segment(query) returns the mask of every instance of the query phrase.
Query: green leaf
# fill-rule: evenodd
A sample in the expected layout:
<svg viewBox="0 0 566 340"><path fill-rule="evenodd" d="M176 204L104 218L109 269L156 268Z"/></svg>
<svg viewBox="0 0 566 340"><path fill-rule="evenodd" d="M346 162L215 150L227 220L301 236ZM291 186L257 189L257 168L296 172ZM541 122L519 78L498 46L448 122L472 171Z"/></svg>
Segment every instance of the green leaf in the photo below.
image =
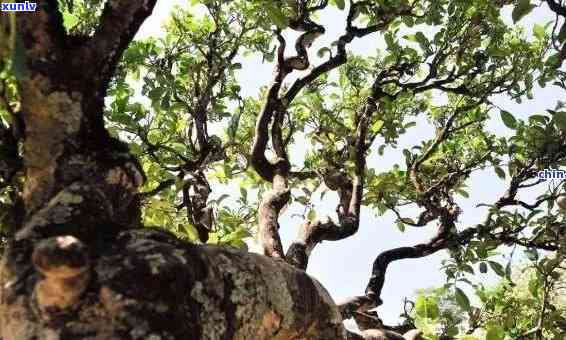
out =
<svg viewBox="0 0 566 340"><path fill-rule="evenodd" d="M429 42L425 35L421 32L420 31L415 34L416 41L420 43L420 44L424 46L428 46L429 44Z"/></svg>
<svg viewBox="0 0 566 340"><path fill-rule="evenodd" d="M288 25L288 20L286 16L283 13L280 8L277 7L272 5L270 5L265 7L268 13L268 14L273 21L280 29L285 29Z"/></svg>
<svg viewBox="0 0 566 340"><path fill-rule="evenodd" d="M562 25L557 38L559 42L563 43L566 39L566 23L565 23Z"/></svg>
<svg viewBox="0 0 566 340"><path fill-rule="evenodd" d="M222 195L216 200L216 204L219 205L220 205L220 203L224 200L230 196L228 194L224 194Z"/></svg>
<svg viewBox="0 0 566 340"><path fill-rule="evenodd" d="M161 103L160 104L163 109L168 110L170 107L170 97L167 95L166 95L161 99Z"/></svg>
<svg viewBox="0 0 566 340"><path fill-rule="evenodd" d="M520 0L519 2L513 10L512 13L512 18L514 23L518 22L519 21L525 16L531 12L531 11L537 6L530 3L530 0Z"/></svg>
<svg viewBox="0 0 566 340"><path fill-rule="evenodd" d="M507 127L511 129L515 129L516 127L517 122L513 115L507 111L501 110L500 112L501 118L503 122Z"/></svg>
<svg viewBox="0 0 566 340"><path fill-rule="evenodd" d="M530 249L526 249L524 252L527 258L532 261L537 261L539 257L538 250L537 252L536 248L528 248Z"/></svg>
<svg viewBox="0 0 566 340"><path fill-rule="evenodd" d="M541 124L546 124L549 118L546 116L542 115L538 115L534 114L536 115L531 115L529 118L530 121L537 122Z"/></svg>
<svg viewBox="0 0 566 340"><path fill-rule="evenodd" d="M417 123L415 122L411 122L407 123L404 127L404 129L408 129L417 125ZM382 121L381 121L382 123L384 122Z"/></svg>
<svg viewBox="0 0 566 340"><path fill-rule="evenodd" d="M481 258L484 259L488 257L488 244L485 242L483 242L479 244L476 250L477 255ZM490 206L488 205L484 205L488 207Z"/></svg>
<svg viewBox="0 0 566 340"><path fill-rule="evenodd" d="M489 266L493 269L496 274L502 277L506 276L505 275L505 271L502 265L498 263L493 261L489 261Z"/></svg>
<svg viewBox="0 0 566 340"><path fill-rule="evenodd" d="M555 68L559 67L562 63L562 58L559 52L548 57L546 61L545 60L545 65L549 67Z"/></svg>
<svg viewBox="0 0 566 340"><path fill-rule="evenodd" d="M458 335L457 339L460 340L479 340L479 338L473 335L466 334L460 335Z"/></svg>
<svg viewBox="0 0 566 340"><path fill-rule="evenodd" d="M474 270L472 266L465 264L463 264L461 268L462 268L462 270L469 273L473 275L474 274Z"/></svg>
<svg viewBox="0 0 566 340"><path fill-rule="evenodd" d="M430 43L428 39L421 31L418 32L414 34L404 36L405 39L415 42L417 42L421 48L421 49L427 53L431 53Z"/></svg>
<svg viewBox="0 0 566 340"><path fill-rule="evenodd" d="M384 35L384 39L386 43L387 47L388 50L393 51L396 49L397 45L395 41L394 35L390 32L389 32Z"/></svg>
<svg viewBox="0 0 566 340"><path fill-rule="evenodd" d="M147 93L147 95L152 101L157 102L160 100L164 92L164 89L161 87L155 87Z"/></svg>
<svg viewBox="0 0 566 340"><path fill-rule="evenodd" d="M228 136L231 141L233 141L236 137L239 125L240 124L241 112L238 112L233 115L232 116L229 123L227 131Z"/></svg>
<svg viewBox="0 0 566 340"><path fill-rule="evenodd" d="M416 224L416 222L411 218L403 218L403 223L410 224Z"/></svg>
<svg viewBox="0 0 566 340"><path fill-rule="evenodd" d="M540 40L544 39L545 35L545 27L539 24L535 24L533 28L533 32L536 38Z"/></svg>
<svg viewBox="0 0 566 340"><path fill-rule="evenodd" d="M506 177L505 171L500 167L498 166L497 165L494 169L496 173L497 176L502 179L505 179Z"/></svg>
<svg viewBox="0 0 566 340"><path fill-rule="evenodd" d="M63 23L65 27L68 30L74 27L79 21L79 20L76 16L69 13L63 13Z"/></svg>
<svg viewBox="0 0 566 340"><path fill-rule="evenodd" d="M314 209L310 209L307 215L307 219L312 222L313 221L316 219L316 211Z"/></svg>
<svg viewBox="0 0 566 340"><path fill-rule="evenodd" d="M344 10L345 6L345 1L343 0L334 0L334 1L336 5L340 10Z"/></svg>
<svg viewBox="0 0 566 340"><path fill-rule="evenodd" d="M438 318L440 312L437 301L434 297L430 296L419 295L415 303L415 312L419 317L424 318L429 318L433 320Z"/></svg>
<svg viewBox="0 0 566 340"><path fill-rule="evenodd" d="M332 50L327 47L323 47L317 51L317 55L319 58L323 58L326 53L331 54Z"/></svg>
<svg viewBox="0 0 566 340"><path fill-rule="evenodd" d="M536 298L537 297L538 297L539 282L538 281L535 277L528 282L528 289L532 296Z"/></svg>
<svg viewBox="0 0 566 340"><path fill-rule="evenodd" d="M382 120L378 120L372 125L371 129L373 133L377 133L381 131L381 130L384 125L384 121ZM385 145L381 145L380 148L383 147L385 147Z"/></svg>
<svg viewBox="0 0 566 340"><path fill-rule="evenodd" d="M467 296L466 295L460 288L456 287L455 290L455 297L456 301L461 308L466 311L470 311L470 302Z"/></svg>
<svg viewBox="0 0 566 340"><path fill-rule="evenodd" d="M566 131L566 111L555 112L553 119L555 123L562 131Z"/></svg>
<svg viewBox="0 0 566 340"><path fill-rule="evenodd" d="M490 325L487 330L486 336L486 340L503 340L505 337L505 331L501 326L497 325Z"/></svg>
<svg viewBox="0 0 566 340"><path fill-rule="evenodd" d="M400 220L399 219L396 223L397 226L400 231L403 232L405 231L405 224Z"/></svg>
<svg viewBox="0 0 566 340"><path fill-rule="evenodd" d="M418 41L415 34L411 34L403 36L404 39L415 42L419 42Z"/></svg>
<svg viewBox="0 0 566 340"><path fill-rule="evenodd" d="M185 224L183 227L183 233L191 240L198 240L199 238L197 229L191 224Z"/></svg>

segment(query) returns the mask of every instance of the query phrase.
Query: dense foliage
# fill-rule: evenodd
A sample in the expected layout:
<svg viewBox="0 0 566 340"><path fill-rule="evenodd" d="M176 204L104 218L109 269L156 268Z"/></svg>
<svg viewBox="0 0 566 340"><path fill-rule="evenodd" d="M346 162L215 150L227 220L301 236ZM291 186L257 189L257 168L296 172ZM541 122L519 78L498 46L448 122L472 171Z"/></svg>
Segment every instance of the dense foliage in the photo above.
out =
<svg viewBox="0 0 566 340"><path fill-rule="evenodd" d="M172 12L162 36L136 40L126 50L106 97L105 123L113 136L127 143L148 176L142 195L144 225L162 227L187 240L245 248L248 238L258 239L267 255L285 257L294 265L305 269L311 249L323 240L338 241L367 226L360 219L360 207L382 215L393 212L400 233L416 227L437 228L436 237L413 247L395 248L378 255L364 298L371 308L381 304L381 293L388 263L406 258L420 258L445 249L451 254L444 267L448 281L444 288L420 295L404 321L420 328L429 339L443 337L502 339L528 336L558 339L565 335L566 307L563 297L566 236L566 180L540 181L534 176L542 169L563 169L566 165L566 107L558 98L549 98L547 106L523 119L516 113L500 109L493 101L505 97L519 103L536 95L537 88L550 87L566 91L563 63L566 57L564 9L560 1L506 0L194 0ZM0 218L7 237L22 188L22 166L16 141L22 137L18 127L17 60L3 55L0 77ZM507 183L507 190L489 202L473 202L488 209L483 223L471 227L458 221L461 210L454 197L467 198L470 174L487 169ZM68 33L78 35L93 35L104 1L59 1ZM278 248L277 219L291 203L305 208L299 240L285 254ZM242 59L255 56L274 67L273 81L256 91L258 96L243 96ZM311 48L311 44L326 31L317 19L339 11L344 34L327 46ZM516 246L519 258L526 256L533 262L525 269L498 262L497 252L508 246ZM525 29L518 24L538 8L555 11L557 19ZM358 56L349 43L359 38L384 40L372 56ZM421 127L434 132L431 139L415 140L411 148L399 150L399 139ZM476 273L496 272L504 280L495 288L479 285ZM336 215L326 218L317 211L316 200L337 201ZM390 168L380 167L380 159L393 153L400 153L402 161ZM366 312L359 303L345 311L347 317ZM488 127L491 121L503 122L505 136ZM301 35L294 42L288 37L297 32ZM522 197L524 190L536 193ZM18 45L10 46L16 56Z"/></svg>
<svg viewBox="0 0 566 340"><path fill-rule="evenodd" d="M476 302L472 303L461 289L450 283L439 289L421 292L415 302L408 305L413 308L405 313L406 323L416 326L423 331L426 338L433 339L456 336L461 339L505 339L538 338L561 339L566 335L565 319L566 313L566 301L564 300L565 280L564 267L559 265L563 258L545 257L539 258L537 254L531 252L528 265L516 268L512 277L506 277L496 286L487 286L472 278L460 280L460 284L470 287L477 297ZM486 271L480 264L479 268L482 272Z"/></svg>

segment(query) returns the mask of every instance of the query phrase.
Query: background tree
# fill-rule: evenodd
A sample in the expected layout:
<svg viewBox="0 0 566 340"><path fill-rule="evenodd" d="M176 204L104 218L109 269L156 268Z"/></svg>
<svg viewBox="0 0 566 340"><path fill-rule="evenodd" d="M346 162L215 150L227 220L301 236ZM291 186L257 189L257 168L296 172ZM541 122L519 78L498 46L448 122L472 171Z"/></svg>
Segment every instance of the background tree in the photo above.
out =
<svg viewBox="0 0 566 340"><path fill-rule="evenodd" d="M418 325L424 332L423 337L433 339L454 338L471 339L482 338L493 339L516 338L530 339L534 338L559 339L564 337L566 330L564 323L566 313L564 297L564 270L562 265L563 259L554 257L540 257L536 251L529 251L529 265L518 267L512 278L503 278L499 284L493 287L487 287L480 282L470 282L479 298L479 304L475 305L461 295L450 293L450 285L429 292L423 291L414 302L408 302L408 311L405 316L407 325Z"/></svg>
<svg viewBox="0 0 566 340"><path fill-rule="evenodd" d="M535 84L563 86L559 37L546 25L536 25L533 36L505 23L501 14L507 5L513 5L512 19L518 22L537 5L529 1L377 0L193 1L193 8L173 12L164 37L132 42L136 32L157 1L38 1L38 12L2 16L2 103L0 133L0 208L7 249L3 258L1 332L5 339L252 339L393 339L437 336L426 327L437 320L420 309L435 308L435 300L418 298L412 325L386 326L372 310L383 303L382 291L388 266L398 260L424 257L445 249L451 255L444 267L448 280L445 290L469 316L464 321L495 336L516 335L517 328L494 328L475 319L468 297L461 287L474 264L511 279L511 269L493 260L496 250L508 245L553 253L552 259L536 265L542 288L538 323L525 331L526 336L545 336L550 284L556 280L546 266L561 267L564 245L564 180L545 182L534 177L541 169L560 169L566 158L566 113L559 102L556 109L521 120L493 104L494 95L518 100L532 97ZM319 283L305 273L312 252L322 241L338 241L354 235L361 226L361 208L396 214L398 229L429 227L438 231L431 240L377 254L365 291L337 305ZM489 167L508 183L508 190L491 202L478 202L489 208L482 224L462 226L456 195L467 196L466 185L472 172ZM238 80L239 56L257 52L274 67L273 78L258 97L243 98ZM385 170L376 166L386 149L396 149L399 138L425 119L435 135L401 151L405 162ZM316 51L321 63L314 64L312 44L327 31L316 19L332 5L346 13L343 32L335 42ZM279 236L279 218L291 203L305 206L296 241L285 251ZM373 35L384 38L385 47L366 59L348 52L351 41ZM314 197L328 191L337 197L335 216L317 214ZM496 136L485 125L495 114L513 133L510 137ZM244 238L256 235L264 255L247 253ZM353 317L362 333L346 331L341 321ZM303 140L311 143L304 157L292 157ZM444 331L449 337L461 319L454 318ZM536 190L534 202L524 199L522 192ZM560 3L549 1L548 6L560 15ZM406 216L408 206L419 210L416 216ZM240 194L224 189L239 183ZM291 31L298 36L289 47ZM491 302L483 295L488 314Z"/></svg>

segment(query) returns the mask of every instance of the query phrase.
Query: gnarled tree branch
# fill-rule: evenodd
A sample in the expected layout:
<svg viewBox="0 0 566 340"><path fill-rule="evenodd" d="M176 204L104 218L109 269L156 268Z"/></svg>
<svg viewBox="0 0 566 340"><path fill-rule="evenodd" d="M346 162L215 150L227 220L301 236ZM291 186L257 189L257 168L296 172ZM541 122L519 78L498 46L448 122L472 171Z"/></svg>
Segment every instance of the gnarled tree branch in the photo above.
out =
<svg viewBox="0 0 566 340"><path fill-rule="evenodd" d="M354 158L355 169L353 179L338 171L330 171L322 176L327 187L338 192L340 202L337 208L338 224L329 219L325 221L318 220L308 221L301 226L298 238L290 247L287 253L287 261L299 269L306 269L310 254L316 245L326 240L335 241L346 238L356 233L359 227L361 204L363 193L363 186L366 162L367 140L367 130L372 114L378 109L374 99L370 97L359 114L355 133Z"/></svg>
<svg viewBox="0 0 566 340"><path fill-rule="evenodd" d="M93 87L100 92L107 84L114 73L115 68L124 51L132 40L145 19L151 14L157 0L142 0L138 1L118 0L107 1L102 13L99 24L93 36L86 41L77 52L74 59L79 60L83 63L83 68L86 78L98 85Z"/></svg>

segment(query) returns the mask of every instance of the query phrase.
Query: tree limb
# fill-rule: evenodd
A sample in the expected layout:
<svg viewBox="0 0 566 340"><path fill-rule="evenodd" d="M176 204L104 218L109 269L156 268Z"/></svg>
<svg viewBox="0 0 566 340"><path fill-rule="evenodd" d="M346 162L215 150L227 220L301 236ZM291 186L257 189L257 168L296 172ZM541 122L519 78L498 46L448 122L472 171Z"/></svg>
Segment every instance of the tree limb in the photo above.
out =
<svg viewBox="0 0 566 340"><path fill-rule="evenodd" d="M99 25L94 34L80 49L76 58L82 61L85 74L85 78L97 83L96 90L103 90L114 73L115 68L124 51L132 40L145 19L151 14L157 0L141 0L137 1L119 0L107 1L102 13Z"/></svg>
<svg viewBox="0 0 566 340"><path fill-rule="evenodd" d="M329 219L325 221L319 220L305 222L300 228L298 238L289 248L287 254L287 261L296 267L305 270L308 264L308 259L315 246L323 241L337 241L348 237L356 233L359 227L361 203L363 194L363 186L366 162L367 141L367 131L371 116L378 108L372 97L368 98L366 104L358 115L355 137L354 153L355 173L352 180L339 171L330 171L323 176L325 183L330 189L338 192L340 204L337 208L338 224Z"/></svg>
<svg viewBox="0 0 566 340"><path fill-rule="evenodd" d="M562 6L561 3L560 3L555 0L546 0L547 3L550 9L557 14L561 16L566 17L566 7Z"/></svg>

